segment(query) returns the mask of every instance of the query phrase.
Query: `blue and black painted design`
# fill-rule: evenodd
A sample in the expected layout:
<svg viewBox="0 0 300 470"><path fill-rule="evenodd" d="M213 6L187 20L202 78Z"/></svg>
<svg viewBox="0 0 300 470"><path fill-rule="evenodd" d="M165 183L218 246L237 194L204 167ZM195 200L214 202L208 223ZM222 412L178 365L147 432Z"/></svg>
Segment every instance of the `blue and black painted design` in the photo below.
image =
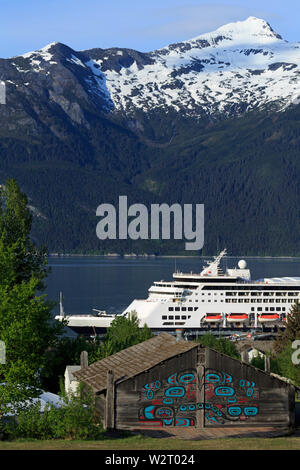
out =
<svg viewBox="0 0 300 470"><path fill-rule="evenodd" d="M218 425L233 422L242 422L258 415L259 411L259 390L255 382L240 378L235 378L227 372L210 369L205 371L205 375L197 380L196 370L187 370L173 373L168 376L165 381L158 380L145 384L141 392L140 423L159 426L191 426L196 424L196 410L204 410L206 423ZM204 402L196 402L198 382L200 390L204 386Z"/></svg>

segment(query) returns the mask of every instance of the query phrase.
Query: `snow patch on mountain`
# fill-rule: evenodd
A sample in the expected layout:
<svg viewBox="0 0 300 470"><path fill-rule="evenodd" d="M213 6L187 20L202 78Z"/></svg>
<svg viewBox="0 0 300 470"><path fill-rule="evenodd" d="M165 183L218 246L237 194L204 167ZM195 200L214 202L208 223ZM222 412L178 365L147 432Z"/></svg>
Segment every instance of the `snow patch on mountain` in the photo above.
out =
<svg viewBox="0 0 300 470"><path fill-rule="evenodd" d="M77 65L82 66L80 67L85 67L85 64L77 57L73 54L72 55L70 59L66 59L67 61L75 63Z"/></svg>
<svg viewBox="0 0 300 470"><path fill-rule="evenodd" d="M89 68L93 75L94 80L91 80L91 78L87 78L86 80L92 92L100 95L100 97L104 99L104 107L107 112L111 110L115 106L111 99L111 97L106 85L106 79L105 74L101 71L100 66L96 61L91 59L84 64L84 65Z"/></svg>
<svg viewBox="0 0 300 470"><path fill-rule="evenodd" d="M190 40L168 46L148 54L154 63L139 66L135 62L128 67L122 67L119 71L112 68L105 71L107 87L116 109L128 111L138 108L147 111L154 108L170 107L189 115L198 115L200 110L207 113L220 112L231 112L232 108L241 107L245 110L274 103L280 109L284 109L292 103L296 103L300 96L299 76L300 72L300 49L298 43L291 44L281 38L266 21L252 16L246 20L219 27L216 31L198 36ZM97 63L102 67L107 57L102 57Z"/></svg>
<svg viewBox="0 0 300 470"><path fill-rule="evenodd" d="M39 50L9 59L16 72L20 72L19 78L12 74L6 78L25 83L24 73L28 84L31 77L30 72L35 72L48 77L56 77L54 88L63 90L68 80L78 80L79 88L75 86L80 96L90 97L94 105L107 112L120 111L125 114L133 115L137 109L146 112L162 108L166 113L170 109L174 109L184 115L194 117L219 113L223 115L238 114L255 108L270 107L274 110L284 110L289 106L300 102L300 44L287 42L263 19L249 17L248 19L225 25L212 32L147 53L143 53L129 49L114 48L106 49L94 49L78 52L63 44L54 42ZM62 78L58 87L57 76Z"/></svg>

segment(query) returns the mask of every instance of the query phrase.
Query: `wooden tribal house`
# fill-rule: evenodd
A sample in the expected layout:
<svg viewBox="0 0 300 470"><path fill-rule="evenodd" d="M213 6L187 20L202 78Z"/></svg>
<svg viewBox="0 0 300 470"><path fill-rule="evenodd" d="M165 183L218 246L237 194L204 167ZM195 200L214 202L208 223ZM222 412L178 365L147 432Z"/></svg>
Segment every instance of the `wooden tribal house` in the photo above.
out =
<svg viewBox="0 0 300 470"><path fill-rule="evenodd" d="M267 427L272 426L294 427L294 404L295 390L293 386L244 362L237 360L194 342L180 341L165 332L150 339L97 362L74 373L76 379L91 387L96 396L97 408L106 428L117 429L165 428L174 426L202 428L206 427L247 426Z"/></svg>

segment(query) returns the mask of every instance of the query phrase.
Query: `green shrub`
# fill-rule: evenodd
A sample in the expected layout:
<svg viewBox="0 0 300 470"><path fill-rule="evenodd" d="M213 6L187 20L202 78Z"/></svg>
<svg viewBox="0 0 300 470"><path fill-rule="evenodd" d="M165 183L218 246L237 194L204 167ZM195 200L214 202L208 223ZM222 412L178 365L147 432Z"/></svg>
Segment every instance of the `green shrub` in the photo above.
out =
<svg viewBox="0 0 300 470"><path fill-rule="evenodd" d="M209 332L210 333L205 333L202 337L198 339L198 342L206 346L216 350L222 353L237 359L240 359L240 355L234 343L226 338L221 338L217 337L211 333Z"/></svg>
<svg viewBox="0 0 300 470"><path fill-rule="evenodd" d="M17 418L12 422L2 424L3 433L11 439L21 438L48 439L77 439L81 440L94 439L101 439L103 432L103 428L97 421L95 410L94 399L91 393L85 391L81 388L79 396L72 396L71 399L64 397L62 406L58 408L51 404L46 405L41 414L39 403L28 406L28 408L19 412Z"/></svg>
<svg viewBox="0 0 300 470"><path fill-rule="evenodd" d="M261 370L264 370L265 368L265 362L264 357L261 357L260 355L256 355L258 356L253 357L251 361L250 362L251 365Z"/></svg>
<svg viewBox="0 0 300 470"><path fill-rule="evenodd" d="M275 356L273 360L277 370L271 370L278 374L289 379L298 386L300 386L300 366L292 362L292 356L295 351L292 347L292 341L289 341L279 353Z"/></svg>

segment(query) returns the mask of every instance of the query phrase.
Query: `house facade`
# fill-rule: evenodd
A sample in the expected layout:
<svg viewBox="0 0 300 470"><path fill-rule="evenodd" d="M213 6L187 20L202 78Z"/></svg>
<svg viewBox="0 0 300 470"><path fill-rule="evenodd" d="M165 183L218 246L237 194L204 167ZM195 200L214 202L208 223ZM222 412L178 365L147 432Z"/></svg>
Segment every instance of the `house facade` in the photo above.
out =
<svg viewBox="0 0 300 470"><path fill-rule="evenodd" d="M158 336L97 362L86 368L74 373L75 378L91 387L96 397L97 407L106 427L114 429L149 429L175 427L196 427L253 426L261 427L265 426L294 427L295 390L293 386L248 364L232 358L195 342L177 341L173 336L163 333Z"/></svg>

